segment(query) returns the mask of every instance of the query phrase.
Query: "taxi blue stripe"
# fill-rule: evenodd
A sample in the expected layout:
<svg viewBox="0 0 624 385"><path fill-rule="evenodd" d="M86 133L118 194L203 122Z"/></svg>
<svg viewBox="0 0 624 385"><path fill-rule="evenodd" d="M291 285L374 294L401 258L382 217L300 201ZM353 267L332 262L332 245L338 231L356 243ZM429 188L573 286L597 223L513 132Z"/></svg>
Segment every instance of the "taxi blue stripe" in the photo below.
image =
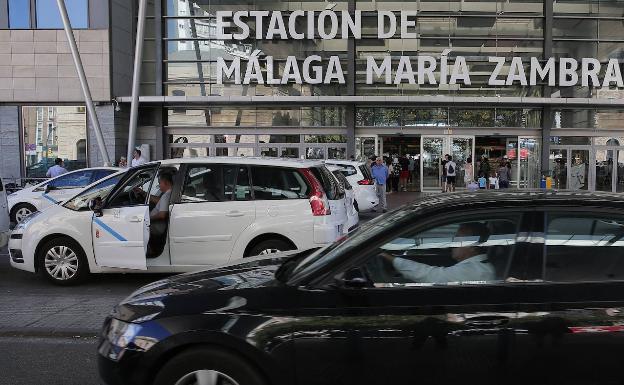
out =
<svg viewBox="0 0 624 385"><path fill-rule="evenodd" d="M42 194L43 197L47 199L53 203L58 204L56 203L60 202L54 199L48 195L44 193L45 194Z"/></svg>
<svg viewBox="0 0 624 385"><path fill-rule="evenodd" d="M125 242L127 242L127 239L126 239L121 235L114 230L99 219L95 217L94 218L94 222L105 230L113 236L120 241Z"/></svg>

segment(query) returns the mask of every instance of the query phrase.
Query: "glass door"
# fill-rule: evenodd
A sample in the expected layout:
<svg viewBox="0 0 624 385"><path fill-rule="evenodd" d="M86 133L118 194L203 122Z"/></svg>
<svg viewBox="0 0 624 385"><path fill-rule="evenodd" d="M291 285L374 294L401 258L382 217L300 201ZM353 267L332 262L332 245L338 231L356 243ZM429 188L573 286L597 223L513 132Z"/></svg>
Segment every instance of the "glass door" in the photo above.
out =
<svg viewBox="0 0 624 385"><path fill-rule="evenodd" d="M594 185L596 191L615 192L624 192L624 148L620 147L598 147L595 151L595 178Z"/></svg>
<svg viewBox="0 0 624 385"><path fill-rule="evenodd" d="M444 137L431 137L423 136L421 139L421 144L422 148L421 153L421 191L425 189L441 189L442 185L441 179L442 175L442 164L445 139Z"/></svg>
<svg viewBox="0 0 624 385"><path fill-rule="evenodd" d="M551 149L549 159L549 168L552 172L553 182L553 189L567 189L568 173L568 149L555 149Z"/></svg>
<svg viewBox="0 0 624 385"><path fill-rule="evenodd" d="M464 176L465 171L464 168L468 157L474 157L474 136L457 136L448 135L444 136L421 136L421 191L436 189L442 189L443 181L442 179L443 175L442 163L445 154L450 154L456 164L456 187L465 187Z"/></svg>
<svg viewBox="0 0 624 385"><path fill-rule="evenodd" d="M469 157L473 157L474 143L474 137L450 137L451 151L449 152L452 156L452 160L456 163L457 167L456 176L456 187L466 187L464 179L466 162Z"/></svg>
<svg viewBox="0 0 624 385"><path fill-rule="evenodd" d="M539 188L542 176L540 172L541 156L541 138L535 137L520 137L519 140L519 169L518 188Z"/></svg>

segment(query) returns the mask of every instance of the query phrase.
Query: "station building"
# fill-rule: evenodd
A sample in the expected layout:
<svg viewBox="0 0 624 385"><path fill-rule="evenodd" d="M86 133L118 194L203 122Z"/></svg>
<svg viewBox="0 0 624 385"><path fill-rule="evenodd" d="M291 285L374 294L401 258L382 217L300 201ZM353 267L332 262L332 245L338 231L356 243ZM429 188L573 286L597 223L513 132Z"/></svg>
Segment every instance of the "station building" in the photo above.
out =
<svg viewBox="0 0 624 385"><path fill-rule="evenodd" d="M410 188L417 191L438 190L441 157L451 153L461 169L470 156L476 163L484 154L494 167L506 156L512 165L513 187L538 188L543 175L552 175L558 188L624 192L624 90L614 85L604 87L548 85L546 81L527 87L517 84L493 86L487 81L495 66L487 57L522 57L528 64L534 56L544 63L550 58L595 58L605 67L610 60L624 61L624 2L613 0L456 0L403 2L378 0L317 1L211 0L148 0L144 42L137 141L150 159L202 156L268 156L325 159L366 158L373 155L410 156L418 160L417 175ZM55 156L76 167L102 164L54 0L0 0L0 160L4 177L38 177ZM119 0L66 0L110 157L116 159L126 154L138 2ZM298 10L321 12L326 9L363 13L361 39L254 39L224 41L216 38L215 13L221 11L258 10L290 12ZM287 57L338 56L343 64L345 83L272 85L217 82L217 60L248 59L259 52L283 66ZM391 56L394 64L402 56L421 56L465 57L471 73L471 84L386 84L381 78L369 85L366 79L366 58ZM382 11L401 12L416 11L416 37L378 39L376 13ZM504 76L510 70L508 61L500 72Z"/></svg>

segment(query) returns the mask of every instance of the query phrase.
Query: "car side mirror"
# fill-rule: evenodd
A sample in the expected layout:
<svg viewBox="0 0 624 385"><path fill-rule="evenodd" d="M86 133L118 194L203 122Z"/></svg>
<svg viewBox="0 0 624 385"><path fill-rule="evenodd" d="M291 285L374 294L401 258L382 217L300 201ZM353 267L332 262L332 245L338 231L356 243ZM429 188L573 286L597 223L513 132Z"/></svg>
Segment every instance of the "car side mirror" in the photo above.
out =
<svg viewBox="0 0 624 385"><path fill-rule="evenodd" d="M359 289L371 286L371 282L363 273L360 268L353 268L346 271L339 280L340 286L344 288L348 288Z"/></svg>
<svg viewBox="0 0 624 385"><path fill-rule="evenodd" d="M101 199L95 198L97 199L91 199L88 204L89 209L95 213L93 214L97 217L103 216L102 207L102 203Z"/></svg>
<svg viewBox="0 0 624 385"><path fill-rule="evenodd" d="M51 191L55 190L56 188L50 184L47 184L45 188L45 192L46 194L50 192Z"/></svg>

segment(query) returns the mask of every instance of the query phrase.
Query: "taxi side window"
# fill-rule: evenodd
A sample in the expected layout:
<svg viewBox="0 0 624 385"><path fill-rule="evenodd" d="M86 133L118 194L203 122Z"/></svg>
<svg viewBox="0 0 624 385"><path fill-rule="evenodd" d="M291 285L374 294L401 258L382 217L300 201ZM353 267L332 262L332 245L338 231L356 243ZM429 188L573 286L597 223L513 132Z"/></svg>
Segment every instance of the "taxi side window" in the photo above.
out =
<svg viewBox="0 0 624 385"><path fill-rule="evenodd" d="M204 202L218 202L236 200L251 200L251 191L247 166L241 165L228 165L210 164L208 165L194 165L187 168L181 199L181 203Z"/></svg>
<svg viewBox="0 0 624 385"><path fill-rule="evenodd" d="M83 187L87 186L92 180L93 171L88 171L78 171L67 174L60 177L52 181L48 184L51 188L58 189L70 188Z"/></svg>
<svg viewBox="0 0 624 385"><path fill-rule="evenodd" d="M115 194L108 203L108 207L112 208L121 207L127 207L145 205L156 173L156 167L152 168L142 168L135 171L115 193Z"/></svg>
<svg viewBox="0 0 624 385"><path fill-rule="evenodd" d="M545 281L558 282L601 281L624 280L624 219L607 215L585 214L564 214L555 213L547 215L545 277Z"/></svg>

